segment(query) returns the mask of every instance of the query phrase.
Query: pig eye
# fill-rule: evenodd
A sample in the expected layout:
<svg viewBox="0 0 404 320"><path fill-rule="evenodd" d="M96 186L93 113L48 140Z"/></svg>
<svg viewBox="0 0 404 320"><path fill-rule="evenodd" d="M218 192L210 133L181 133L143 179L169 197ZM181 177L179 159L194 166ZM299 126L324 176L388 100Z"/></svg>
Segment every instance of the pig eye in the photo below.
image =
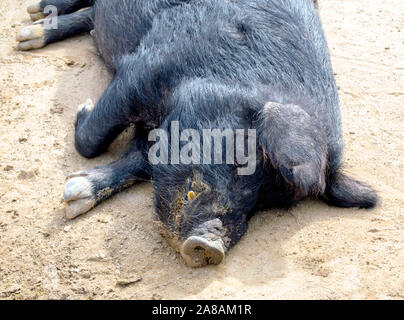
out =
<svg viewBox="0 0 404 320"><path fill-rule="evenodd" d="M189 191L187 194L187 199L190 201L192 201L196 199L197 195L194 191Z"/></svg>

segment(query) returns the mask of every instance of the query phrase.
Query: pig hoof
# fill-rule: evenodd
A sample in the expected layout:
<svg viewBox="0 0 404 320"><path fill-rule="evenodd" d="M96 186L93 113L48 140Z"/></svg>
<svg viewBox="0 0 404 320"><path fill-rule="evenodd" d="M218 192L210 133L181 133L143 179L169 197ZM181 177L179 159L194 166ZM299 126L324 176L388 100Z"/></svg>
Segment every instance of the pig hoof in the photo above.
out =
<svg viewBox="0 0 404 320"><path fill-rule="evenodd" d="M65 184L64 198L67 204L66 212L66 216L68 219L72 219L91 210L96 204L92 183L86 178L86 174L82 172L69 176L72 178Z"/></svg>
<svg viewBox="0 0 404 320"><path fill-rule="evenodd" d="M41 3L35 3L37 4L33 4L27 7L27 12L28 12L30 16L32 21L36 21L45 18L45 14L43 13L43 9L40 4Z"/></svg>
<svg viewBox="0 0 404 320"><path fill-rule="evenodd" d="M222 240L211 241L199 236L191 236L186 240L182 246L181 254L188 266L193 267L201 267L210 264L220 264L225 256Z"/></svg>
<svg viewBox="0 0 404 320"><path fill-rule="evenodd" d="M84 111L87 112L91 112L94 107L94 104L91 99L87 99L86 102L78 106L77 112L78 114Z"/></svg>
<svg viewBox="0 0 404 320"><path fill-rule="evenodd" d="M37 24L39 25L33 25L23 28L17 35L16 39L19 43L18 46L18 50L24 51L34 49L38 49L43 47L46 45L45 36L43 25Z"/></svg>
<svg viewBox="0 0 404 320"><path fill-rule="evenodd" d="M32 4L27 7L27 12L30 14L41 12L42 12L42 9L39 1L38 3Z"/></svg>
<svg viewBox="0 0 404 320"><path fill-rule="evenodd" d="M89 114L90 114L94 107L94 105L91 99L86 99L88 100L84 103L79 105L77 110L76 119L76 131L85 120Z"/></svg>
<svg viewBox="0 0 404 320"><path fill-rule="evenodd" d="M32 21L36 21L42 19L44 19L46 17L45 14L44 14L40 12L41 13L38 13L30 14L30 17Z"/></svg>

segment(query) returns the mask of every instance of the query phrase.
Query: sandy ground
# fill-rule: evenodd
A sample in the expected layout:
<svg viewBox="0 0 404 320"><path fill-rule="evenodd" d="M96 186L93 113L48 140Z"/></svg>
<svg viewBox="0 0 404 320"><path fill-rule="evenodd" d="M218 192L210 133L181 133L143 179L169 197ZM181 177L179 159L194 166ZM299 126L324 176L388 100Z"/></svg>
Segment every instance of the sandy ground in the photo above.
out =
<svg viewBox="0 0 404 320"><path fill-rule="evenodd" d="M0 299L98 299L107 298L156 299L231 298L272 299L296 298L337 299L341 298L378 299L404 299L404 187L402 177L404 173L403 123L404 119L404 0L391 0L387 8L378 0L320 0L322 15L329 43L340 93L346 154L347 171L376 187L382 199L381 206L372 211L333 209L320 202L306 201L290 211L272 211L259 213L251 220L248 233L228 255L221 265L198 269L188 268L180 257L161 238L153 225L152 188L150 184L139 185L118 195L77 220L67 221L64 217L63 187L68 173L106 163L119 156L124 139L115 144L109 153L94 160L86 160L76 153L73 146L73 125L76 107L90 97L96 101L109 82L109 75L96 56L90 37L86 35L48 46L44 49L25 53L15 51L15 33L29 22L24 9L32 0L0 0L0 75L1 95L0 122Z"/></svg>

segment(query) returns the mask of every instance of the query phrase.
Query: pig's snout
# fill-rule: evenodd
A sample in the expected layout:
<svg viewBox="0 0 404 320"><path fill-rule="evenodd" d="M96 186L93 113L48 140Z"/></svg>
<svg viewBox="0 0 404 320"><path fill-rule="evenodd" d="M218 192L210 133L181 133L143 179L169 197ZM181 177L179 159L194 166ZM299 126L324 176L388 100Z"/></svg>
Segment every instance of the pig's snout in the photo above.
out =
<svg viewBox="0 0 404 320"><path fill-rule="evenodd" d="M190 236L183 244L181 250L181 254L185 261L191 267L201 267L210 264L220 264L223 260L225 256L223 241L220 239L213 241L214 240L209 240L201 236Z"/></svg>

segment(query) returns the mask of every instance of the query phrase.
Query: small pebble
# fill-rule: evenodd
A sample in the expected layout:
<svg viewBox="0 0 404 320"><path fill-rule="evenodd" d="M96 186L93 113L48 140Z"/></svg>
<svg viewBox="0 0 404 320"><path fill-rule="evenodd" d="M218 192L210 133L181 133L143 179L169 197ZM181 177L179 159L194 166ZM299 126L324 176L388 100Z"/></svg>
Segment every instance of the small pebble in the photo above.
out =
<svg viewBox="0 0 404 320"><path fill-rule="evenodd" d="M123 287L125 287L136 283L141 281L142 279L142 277L138 276L131 276L133 277L123 278L118 278L117 281L117 285Z"/></svg>

